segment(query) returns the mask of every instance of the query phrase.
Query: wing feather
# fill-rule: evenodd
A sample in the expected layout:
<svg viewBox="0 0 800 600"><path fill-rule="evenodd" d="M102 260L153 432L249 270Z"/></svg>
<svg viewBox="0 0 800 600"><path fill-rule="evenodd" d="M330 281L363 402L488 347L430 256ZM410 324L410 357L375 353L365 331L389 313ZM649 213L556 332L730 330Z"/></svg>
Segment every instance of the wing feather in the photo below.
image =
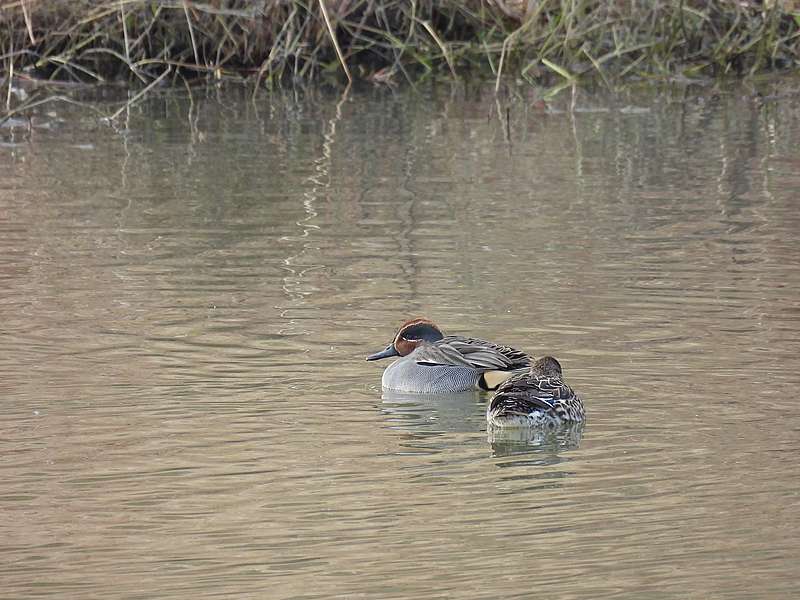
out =
<svg viewBox="0 0 800 600"><path fill-rule="evenodd" d="M528 414L536 410L553 410L559 402L575 398L575 392L559 378L551 377L543 377L526 373L522 373L511 378L500 386L491 402L492 409L503 407L504 411L510 411Z"/></svg>
<svg viewBox="0 0 800 600"><path fill-rule="evenodd" d="M448 336L433 344L422 346L419 350L419 355L415 357L418 364L431 365L467 366L481 370L514 370L530 366L530 357L524 353L508 346L497 345L487 341L475 338L466 338L458 336Z"/></svg>

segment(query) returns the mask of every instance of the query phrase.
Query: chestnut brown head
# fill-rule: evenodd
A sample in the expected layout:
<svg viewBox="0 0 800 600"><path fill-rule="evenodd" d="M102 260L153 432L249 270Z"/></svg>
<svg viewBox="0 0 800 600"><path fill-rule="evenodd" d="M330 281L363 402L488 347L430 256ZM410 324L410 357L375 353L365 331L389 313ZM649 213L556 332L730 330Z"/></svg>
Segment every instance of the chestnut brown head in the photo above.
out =
<svg viewBox="0 0 800 600"><path fill-rule="evenodd" d="M426 342L431 343L442 339L444 335L440 328L430 320L422 318L408 320L400 326L391 344L382 351L368 356L366 360L378 360L384 358L395 356L406 356L412 352L420 345Z"/></svg>

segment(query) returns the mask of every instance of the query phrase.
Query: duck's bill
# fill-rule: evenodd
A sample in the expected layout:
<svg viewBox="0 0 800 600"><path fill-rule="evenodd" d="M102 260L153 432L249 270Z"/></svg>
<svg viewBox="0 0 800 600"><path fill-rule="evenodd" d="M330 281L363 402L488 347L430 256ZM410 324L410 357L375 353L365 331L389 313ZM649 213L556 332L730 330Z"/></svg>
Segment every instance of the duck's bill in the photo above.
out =
<svg viewBox="0 0 800 600"><path fill-rule="evenodd" d="M393 343L388 346L382 351L376 353L368 356L366 359L368 361L379 360L385 358L396 356L399 356L399 353L395 350Z"/></svg>

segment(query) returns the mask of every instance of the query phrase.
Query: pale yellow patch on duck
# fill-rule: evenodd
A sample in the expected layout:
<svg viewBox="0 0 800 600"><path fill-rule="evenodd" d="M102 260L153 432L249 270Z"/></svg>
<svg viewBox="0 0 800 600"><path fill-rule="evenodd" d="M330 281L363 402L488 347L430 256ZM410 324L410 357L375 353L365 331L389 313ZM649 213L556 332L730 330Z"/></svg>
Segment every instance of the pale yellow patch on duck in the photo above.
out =
<svg viewBox="0 0 800 600"><path fill-rule="evenodd" d="M483 379L487 390L493 390L500 386L500 385L515 374L511 371L501 371L497 370L495 371L487 371L483 373Z"/></svg>

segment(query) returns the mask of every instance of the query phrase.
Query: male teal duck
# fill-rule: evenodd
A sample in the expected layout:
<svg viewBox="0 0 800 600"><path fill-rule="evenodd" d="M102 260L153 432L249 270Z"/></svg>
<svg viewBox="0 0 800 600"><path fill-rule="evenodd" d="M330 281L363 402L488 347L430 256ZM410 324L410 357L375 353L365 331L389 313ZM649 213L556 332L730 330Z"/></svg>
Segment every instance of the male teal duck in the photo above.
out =
<svg viewBox="0 0 800 600"><path fill-rule="evenodd" d="M508 379L501 385L488 403L486 417L490 426L503 428L514 427L534 427L538 426L557 427L564 423L578 423L584 420L585 414L582 402L573 390L563 382L561 365L554 357L546 356L536 361L531 368Z"/></svg>
<svg viewBox="0 0 800 600"><path fill-rule="evenodd" d="M368 362L389 357L400 357L383 372L382 387L393 390L418 393L451 393L470 390L493 390L516 372L529 367L531 360L529 356L515 349L476 338L457 336L445 336L441 329L430 320L421 318L410 320L401 325L390 344L383 350L367 357Z"/></svg>

